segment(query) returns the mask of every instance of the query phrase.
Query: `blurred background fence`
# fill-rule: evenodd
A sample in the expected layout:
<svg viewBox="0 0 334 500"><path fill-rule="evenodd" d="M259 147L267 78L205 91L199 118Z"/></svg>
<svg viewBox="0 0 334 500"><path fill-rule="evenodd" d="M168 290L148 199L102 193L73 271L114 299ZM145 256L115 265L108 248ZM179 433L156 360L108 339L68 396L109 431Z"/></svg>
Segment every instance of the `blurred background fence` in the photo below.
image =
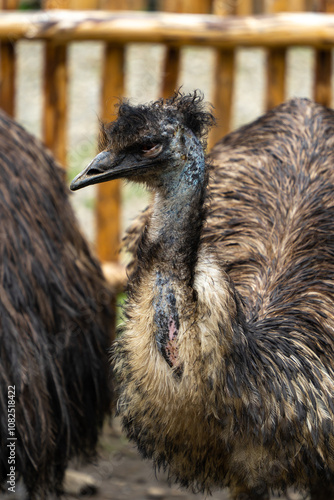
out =
<svg viewBox="0 0 334 500"><path fill-rule="evenodd" d="M284 100L286 95L287 52L290 47L298 45L311 47L314 53L312 98L329 107L332 103L332 48L334 39L334 0L46 0L33 4L17 0L3 0L0 18L0 107L12 116L16 116L17 43L21 40L42 40L44 65L42 92L42 139L63 166L67 164L69 106L68 101L68 48L74 41L99 40L104 43L100 86L100 118L105 121L113 120L112 110L119 97L124 97L126 72L125 51L130 42L159 43L165 45L159 95L169 97L178 86L180 79L182 49L184 45L198 45L214 48L214 73L211 99L218 119L218 124L209 137L209 147L232 128L231 114L236 76L236 52L239 47L262 47L265 51L265 85L264 110L272 108ZM103 262L117 261L121 229L121 206L120 183L114 182L97 186L96 217L96 252ZM35 14L23 9L31 6L39 11ZM195 78L193 88L199 87ZM136 12L115 12L120 10Z"/></svg>

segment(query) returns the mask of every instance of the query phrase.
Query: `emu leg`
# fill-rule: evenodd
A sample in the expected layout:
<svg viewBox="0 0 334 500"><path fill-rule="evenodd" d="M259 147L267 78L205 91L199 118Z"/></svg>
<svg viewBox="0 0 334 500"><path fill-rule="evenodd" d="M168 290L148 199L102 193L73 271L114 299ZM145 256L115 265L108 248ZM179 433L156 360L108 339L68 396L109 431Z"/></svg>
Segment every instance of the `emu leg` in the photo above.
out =
<svg viewBox="0 0 334 500"><path fill-rule="evenodd" d="M310 492L311 500L334 500L334 483L330 483L325 481L320 483L318 483L310 488Z"/></svg>

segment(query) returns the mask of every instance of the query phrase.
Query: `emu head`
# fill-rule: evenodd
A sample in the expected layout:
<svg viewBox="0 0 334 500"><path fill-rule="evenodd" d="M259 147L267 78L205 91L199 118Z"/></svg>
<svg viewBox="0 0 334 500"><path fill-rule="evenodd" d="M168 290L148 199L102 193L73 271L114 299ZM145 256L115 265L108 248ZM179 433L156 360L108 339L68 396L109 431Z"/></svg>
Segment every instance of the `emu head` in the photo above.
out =
<svg viewBox="0 0 334 500"><path fill-rule="evenodd" d="M118 116L116 121L102 126L102 150L87 167L71 183L70 190L76 190L89 185L99 183L118 178L123 178L137 182L145 183L148 187L157 188L168 182L169 178L187 162L189 152L186 143L186 138L190 136L205 148L208 128L214 124L214 117L210 112L206 111L202 95L196 91L192 94L184 95L178 92L172 97L166 101L162 99L145 105L132 106L126 101L121 103L118 108Z"/></svg>

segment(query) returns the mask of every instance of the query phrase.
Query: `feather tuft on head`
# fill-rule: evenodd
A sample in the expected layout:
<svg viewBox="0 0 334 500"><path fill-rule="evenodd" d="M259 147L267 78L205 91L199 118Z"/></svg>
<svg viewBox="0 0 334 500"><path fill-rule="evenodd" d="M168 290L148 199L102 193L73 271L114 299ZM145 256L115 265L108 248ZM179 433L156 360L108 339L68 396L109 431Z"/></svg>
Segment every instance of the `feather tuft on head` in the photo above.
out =
<svg viewBox="0 0 334 500"><path fill-rule="evenodd" d="M129 101L125 99L115 106L118 110L117 119L107 124L101 124L101 128L99 146L100 151L108 148L114 151L121 150L141 141L144 136L147 139L156 137L165 131L167 136L170 125L172 127L180 125L190 129L201 141L204 147L206 146L206 138L210 127L215 126L215 119L212 113L206 108L213 108L204 102L204 95L196 89L193 93L185 94L177 90L172 97L166 100L162 99L146 104L132 105Z"/></svg>

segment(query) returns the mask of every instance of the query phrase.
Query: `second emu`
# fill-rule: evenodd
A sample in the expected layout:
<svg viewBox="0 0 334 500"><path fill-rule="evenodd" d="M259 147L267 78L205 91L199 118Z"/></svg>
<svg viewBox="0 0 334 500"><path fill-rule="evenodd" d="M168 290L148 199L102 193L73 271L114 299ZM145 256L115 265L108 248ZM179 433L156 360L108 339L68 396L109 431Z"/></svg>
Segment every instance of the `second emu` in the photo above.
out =
<svg viewBox="0 0 334 500"><path fill-rule="evenodd" d="M167 468L171 479L198 491L228 486L233 498L265 499L270 490L285 491L288 486L310 491L312 499L334 499L334 111L305 100L294 100L280 106L254 122L229 135L216 145L208 158L204 154L206 133L214 121L198 93L138 106L120 104L117 120L105 127L106 147L73 182L72 189L121 177L144 184L154 193L154 200L137 242L136 265L131 277L123 331L115 347L114 364L119 383L118 409L128 437L136 442L143 456L153 458L155 466Z"/></svg>
<svg viewBox="0 0 334 500"><path fill-rule="evenodd" d="M110 304L114 296L103 276L97 260L93 256L80 232L70 204L65 174L45 148L4 113L0 113L0 416L0 490L12 494L18 490L20 478L24 483L28 499L49 498L50 494L61 494L64 473L70 459L77 456L91 456L95 451L98 437L104 418L110 412L111 398L107 352L111 341L113 313Z"/></svg>

